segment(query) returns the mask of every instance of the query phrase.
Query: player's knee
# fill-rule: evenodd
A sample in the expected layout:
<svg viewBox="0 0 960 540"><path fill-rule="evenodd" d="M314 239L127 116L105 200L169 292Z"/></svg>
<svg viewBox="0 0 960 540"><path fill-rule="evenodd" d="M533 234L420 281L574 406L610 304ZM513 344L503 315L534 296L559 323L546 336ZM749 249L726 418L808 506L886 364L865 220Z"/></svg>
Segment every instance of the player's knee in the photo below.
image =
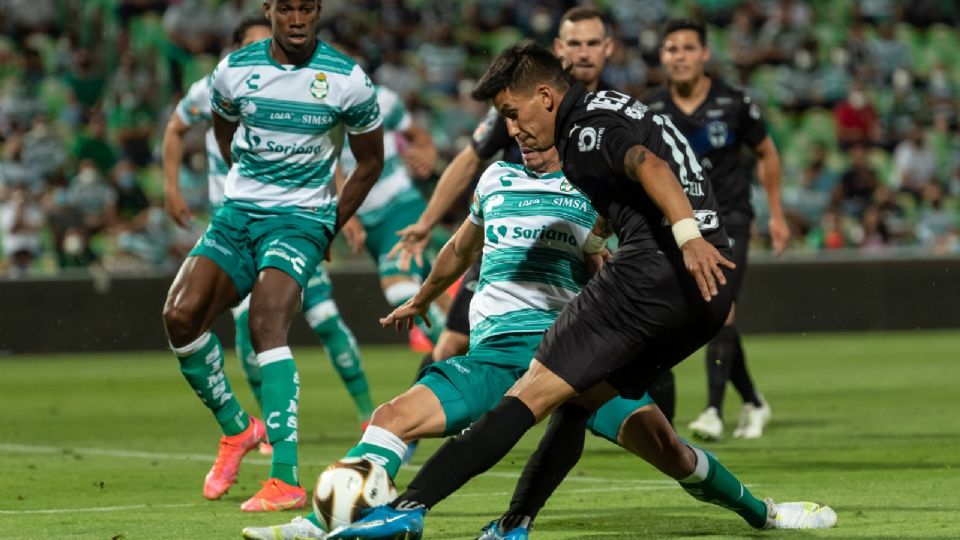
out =
<svg viewBox="0 0 960 540"><path fill-rule="evenodd" d="M168 338L173 346L177 347L185 345L198 337L201 332L200 306L195 302L181 300L177 301L167 301L162 314L162 317Z"/></svg>
<svg viewBox="0 0 960 540"><path fill-rule="evenodd" d="M273 308L263 308L259 309L251 309L248 316L251 339L256 349L260 350L285 345L288 328L287 318L281 314L286 310Z"/></svg>
<svg viewBox="0 0 960 540"><path fill-rule="evenodd" d="M371 418L370 424L384 429L394 434L405 441L408 440L411 426L408 420L409 415L405 414L402 400L395 398L394 399L377 407Z"/></svg>

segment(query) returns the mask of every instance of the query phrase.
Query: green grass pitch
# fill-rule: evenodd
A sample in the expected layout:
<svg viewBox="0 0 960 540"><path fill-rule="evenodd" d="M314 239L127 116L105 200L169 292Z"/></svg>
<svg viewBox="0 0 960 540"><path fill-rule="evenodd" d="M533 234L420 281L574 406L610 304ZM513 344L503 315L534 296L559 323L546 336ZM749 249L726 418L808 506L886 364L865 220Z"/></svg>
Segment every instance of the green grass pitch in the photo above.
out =
<svg viewBox="0 0 960 540"><path fill-rule="evenodd" d="M783 500L809 499L827 502L839 512L839 528L820 532L755 532L732 513L696 501L648 465L597 438L589 437L584 457L541 515L533 537L545 539L618 539L660 537L960 537L960 355L960 333L954 332L749 337L746 342L750 365L775 414L764 438L755 442L728 440L704 446L714 453L758 495ZM185 384L170 353L151 353L18 356L0 359L0 538L238 538L243 526L287 522L295 513L244 515L238 508L268 474L268 460L252 453L246 460L237 483L221 501L207 502L201 495L202 478L210 465L218 436L216 424ZM300 420L302 477L309 486L326 464L342 455L359 437L358 425L345 392L319 347L295 350L302 377ZM428 515L426 539L468 539L507 505L516 475L541 433L538 427L492 473L476 479ZM405 389L419 356L399 347L365 347L362 354L375 399L382 402ZM698 354L677 368L680 432L704 404L703 358ZM226 360L235 391L250 411L254 404L234 356ZM732 388L725 408L728 427L734 423L739 404ZM438 446L436 440L422 444L414 462L419 465ZM413 470L406 468L397 479L401 485L409 481Z"/></svg>

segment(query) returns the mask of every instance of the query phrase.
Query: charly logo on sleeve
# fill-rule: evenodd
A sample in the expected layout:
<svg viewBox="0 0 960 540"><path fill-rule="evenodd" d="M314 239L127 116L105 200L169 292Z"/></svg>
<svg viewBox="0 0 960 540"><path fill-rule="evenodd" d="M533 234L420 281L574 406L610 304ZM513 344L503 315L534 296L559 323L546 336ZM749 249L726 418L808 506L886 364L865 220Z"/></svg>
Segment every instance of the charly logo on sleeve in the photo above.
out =
<svg viewBox="0 0 960 540"><path fill-rule="evenodd" d="M321 72L316 74L314 79L311 84L310 88L310 92L313 97L319 100L323 99L328 95L329 87L326 74Z"/></svg>

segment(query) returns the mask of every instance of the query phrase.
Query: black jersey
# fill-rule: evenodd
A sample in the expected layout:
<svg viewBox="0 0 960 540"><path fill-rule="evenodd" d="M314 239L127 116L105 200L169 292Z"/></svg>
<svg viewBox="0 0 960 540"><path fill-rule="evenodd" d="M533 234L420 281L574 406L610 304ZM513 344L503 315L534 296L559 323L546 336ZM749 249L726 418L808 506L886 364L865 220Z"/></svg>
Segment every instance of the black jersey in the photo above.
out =
<svg viewBox="0 0 960 540"><path fill-rule="evenodd" d="M760 109L742 90L736 89L716 78L711 78L711 86L703 103L690 115L685 114L673 101L668 88L661 88L645 101L653 111L670 118L686 137L701 163L708 173L723 215L740 214L739 219L726 219L728 230L735 221L746 221L746 228L753 214L750 198L750 161L743 159L742 146L755 147L767 136Z"/></svg>
<svg viewBox="0 0 960 540"><path fill-rule="evenodd" d="M590 199L594 207L611 221L623 247L656 248L666 251L677 249L669 224L640 184L631 180L624 170L624 156L634 145L641 144L668 164L688 196L705 239L717 246L727 246L727 235L720 223L717 203L708 179L695 154L684 136L668 117L656 114L638 100L616 91L588 92L581 84L574 84L562 100L556 117L555 140L566 178Z"/></svg>
<svg viewBox="0 0 960 540"><path fill-rule="evenodd" d="M522 164L522 155L516 141L509 136L505 121L492 106L483 120L474 131L471 140L471 144L479 157L485 161L493 158L499 151L504 151L500 160L512 163ZM617 90L600 79L597 91L610 90Z"/></svg>

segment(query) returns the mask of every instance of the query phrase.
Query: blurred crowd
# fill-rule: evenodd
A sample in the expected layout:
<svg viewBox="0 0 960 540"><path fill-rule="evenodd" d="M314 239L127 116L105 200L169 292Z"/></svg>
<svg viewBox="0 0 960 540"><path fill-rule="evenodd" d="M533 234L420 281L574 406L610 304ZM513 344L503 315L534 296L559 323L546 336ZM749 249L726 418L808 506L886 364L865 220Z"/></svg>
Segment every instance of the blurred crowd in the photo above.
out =
<svg viewBox="0 0 960 540"><path fill-rule="evenodd" d="M603 76L608 83L640 97L664 82L658 55L661 25L672 16L700 17L710 25L711 72L744 86L762 103L766 121L784 162L784 197L796 251L855 249L879 252L907 247L933 253L959 253L960 189L960 64L957 9L953 0L850 0L598 0L592 3L607 11L616 47ZM159 148L164 127L174 106L192 82L206 75L228 48L233 25L245 14L260 7L260 0L0 0L0 275L53 274L63 268L96 266L112 271L173 270L204 226L201 219L192 230L177 229L163 213ZM401 93L421 125L428 126L442 157L440 167L464 145L485 109L468 98L473 84L499 50L526 36L550 45L560 17L576 0L324 0L324 39L335 40L356 51L374 80ZM188 202L200 213L207 204L202 128L188 135L180 176ZM766 244L764 198L757 193L755 244ZM430 191L431 178L420 186Z"/></svg>

